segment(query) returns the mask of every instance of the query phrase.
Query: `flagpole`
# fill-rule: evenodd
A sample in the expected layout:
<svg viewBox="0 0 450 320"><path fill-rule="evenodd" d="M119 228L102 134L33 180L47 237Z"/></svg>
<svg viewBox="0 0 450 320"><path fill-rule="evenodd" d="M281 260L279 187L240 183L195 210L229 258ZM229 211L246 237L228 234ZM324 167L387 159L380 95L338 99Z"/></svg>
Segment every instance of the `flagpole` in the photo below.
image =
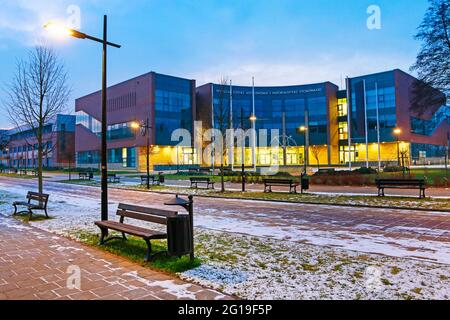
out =
<svg viewBox="0 0 450 320"><path fill-rule="evenodd" d="M366 82L367 81L363 80L364 102L364 106L365 124L365 135L366 153L366 166L368 169L369 165L369 159L368 140L368 123L367 112L366 93Z"/></svg>
<svg viewBox="0 0 450 320"><path fill-rule="evenodd" d="M232 144L230 146L231 150L230 155L231 169L233 172L234 168L234 138L233 119L233 103L232 84L232 80L230 80L230 128L232 132L232 137L229 142Z"/></svg>
<svg viewBox="0 0 450 320"><path fill-rule="evenodd" d="M378 153L378 170L380 173L381 169L381 155L380 136L380 130L379 111L378 90L378 84L376 81L375 85L375 89L376 93L375 92L376 100L376 108L377 126L377 135Z"/></svg>
<svg viewBox="0 0 450 320"><path fill-rule="evenodd" d="M352 167L352 161L351 140L351 105L350 84L350 80L347 76L346 79L346 86L347 106L347 123L348 143L348 152L349 168L351 171Z"/></svg>
<svg viewBox="0 0 450 320"><path fill-rule="evenodd" d="M215 119L214 114L214 84L212 84L211 87L211 128L214 129L215 127L214 123ZM214 174L215 166L215 137L213 133L212 140L212 145L211 160L212 174Z"/></svg>
<svg viewBox="0 0 450 320"><path fill-rule="evenodd" d="M256 131L255 124L255 120L253 120L252 123L252 157L254 170L256 173L256 134L255 129ZM252 77L252 117L256 118L255 109L255 88L254 77Z"/></svg>

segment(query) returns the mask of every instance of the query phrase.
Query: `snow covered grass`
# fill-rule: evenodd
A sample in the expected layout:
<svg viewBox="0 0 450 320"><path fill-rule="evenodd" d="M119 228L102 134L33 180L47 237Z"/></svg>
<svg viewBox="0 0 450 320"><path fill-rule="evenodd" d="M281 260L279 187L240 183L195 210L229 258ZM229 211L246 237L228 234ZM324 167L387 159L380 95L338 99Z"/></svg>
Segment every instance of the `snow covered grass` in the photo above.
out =
<svg viewBox="0 0 450 320"><path fill-rule="evenodd" d="M98 245L99 238L97 233L79 232L71 234L73 238L91 246L125 257L144 266L148 266L155 269L173 273L186 271L198 267L201 263L198 257L191 262L188 256L183 256L182 258L172 257L161 254L156 257L149 262L145 262L144 259L147 247L144 241L140 238L129 236L127 237L128 241L118 240L112 240L102 246ZM167 251L167 242L164 240L152 240L152 252L155 253Z"/></svg>
<svg viewBox="0 0 450 320"><path fill-rule="evenodd" d="M204 262L200 267L180 274L180 278L217 289L229 294L235 294L245 299L450 299L450 266L435 264L427 262L369 254L362 254L357 252L316 246L292 242L212 231L198 230L196 240L196 252Z"/></svg>
<svg viewBox="0 0 450 320"><path fill-rule="evenodd" d="M292 194L284 192L275 192L269 193L249 191L245 192L228 191L224 192L220 192L216 190L194 189L176 187L160 186L151 186L151 192L165 192L181 194L193 194L198 196L240 199L279 201L298 203L326 204L333 205L365 206L385 208L407 208L405 209L418 208L428 210L446 210L450 212L450 199L429 198L423 199L408 197L389 197L367 196L328 194L316 194L312 193L298 194ZM146 190L145 186L138 185L126 186L116 186L118 187L133 190Z"/></svg>

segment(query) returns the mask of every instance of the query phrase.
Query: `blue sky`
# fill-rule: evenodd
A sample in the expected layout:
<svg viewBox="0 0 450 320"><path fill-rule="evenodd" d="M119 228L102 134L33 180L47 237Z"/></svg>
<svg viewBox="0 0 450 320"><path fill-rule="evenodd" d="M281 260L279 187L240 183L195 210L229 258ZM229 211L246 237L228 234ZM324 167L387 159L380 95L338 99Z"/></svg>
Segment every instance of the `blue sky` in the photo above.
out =
<svg viewBox="0 0 450 320"><path fill-rule="evenodd" d="M428 5L428 0L219 0L107 0L61 0L0 0L0 84L3 89L13 76L17 59L24 58L33 45L42 41L52 45L63 60L69 73L74 98L78 97L99 89L101 82L101 46L93 42L71 38L62 40L47 37L41 26L47 21L56 19L63 20L68 18L67 9L69 5L77 5L81 10L81 30L92 35L101 35L103 13L109 14L109 40L122 44L122 49L109 49L109 85L151 71L196 79L198 86L207 82L217 82L222 77L232 78L235 84L249 85L253 75L257 85L284 85L331 81L340 85L341 77L352 76L398 68L407 71L413 63L420 45L413 37ZM368 15L366 11L370 5L378 5L381 10L381 30L369 30L366 25ZM8 119L3 112L0 116L0 127L9 127ZM73 110L73 98L68 105L68 110ZM5 94L0 90L0 97L4 102Z"/></svg>

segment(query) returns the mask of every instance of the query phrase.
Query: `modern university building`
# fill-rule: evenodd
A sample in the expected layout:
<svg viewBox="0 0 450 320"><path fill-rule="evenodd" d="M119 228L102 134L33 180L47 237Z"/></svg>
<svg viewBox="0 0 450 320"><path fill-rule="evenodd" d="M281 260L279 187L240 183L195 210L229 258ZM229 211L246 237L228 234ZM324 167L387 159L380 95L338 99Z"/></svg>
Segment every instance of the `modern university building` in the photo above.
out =
<svg viewBox="0 0 450 320"><path fill-rule="evenodd" d="M195 81L151 72L108 88L108 160L110 167L144 171L146 155L146 138L132 127L132 122L145 123L149 118L151 152L150 161L154 171L199 166L211 166L211 162L220 163L219 157L206 159L199 154L204 152L192 143L187 146L177 147L178 141L171 141L172 131L180 128L188 130L193 137L198 135L194 121L200 121L202 129L256 129L258 134L248 139L243 148L234 147L223 157L226 165L241 165L243 157L247 166L263 167L272 165L289 166L298 166L303 164L329 166L372 166L397 164L401 158L406 164L444 163L448 150L450 126L450 113L443 94L433 89L442 102L428 107L426 113L420 114L411 111L415 78L400 70L396 70L346 79L346 87L341 89L331 82L295 86L269 87L239 86L209 83L196 88ZM77 121L76 132L77 165L81 167L98 166L100 145L100 117L101 93L97 92L76 100ZM260 129L266 129L268 139L262 139L259 135Z"/></svg>

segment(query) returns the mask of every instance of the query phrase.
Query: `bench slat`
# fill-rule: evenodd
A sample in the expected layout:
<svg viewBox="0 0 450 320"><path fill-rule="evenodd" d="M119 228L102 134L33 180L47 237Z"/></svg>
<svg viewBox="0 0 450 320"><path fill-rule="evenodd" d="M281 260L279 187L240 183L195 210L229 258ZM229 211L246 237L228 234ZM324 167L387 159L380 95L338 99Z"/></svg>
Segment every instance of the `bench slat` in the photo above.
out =
<svg viewBox="0 0 450 320"><path fill-rule="evenodd" d="M143 214L155 215L165 217L170 217L175 216L179 213L176 211L174 211L156 208L148 207L144 207L120 203L118 207L118 209L124 210L127 211L132 211Z"/></svg>
<svg viewBox="0 0 450 320"><path fill-rule="evenodd" d="M117 214L119 216L140 220L155 223L167 225L167 218L165 217L152 215L144 214L132 211L119 210L118 209Z"/></svg>
<svg viewBox="0 0 450 320"><path fill-rule="evenodd" d="M141 227L125 224L119 222L113 221L98 221L94 223L98 226L112 229L116 231L122 232L149 239L164 239L168 236L166 233L153 230L146 229Z"/></svg>

